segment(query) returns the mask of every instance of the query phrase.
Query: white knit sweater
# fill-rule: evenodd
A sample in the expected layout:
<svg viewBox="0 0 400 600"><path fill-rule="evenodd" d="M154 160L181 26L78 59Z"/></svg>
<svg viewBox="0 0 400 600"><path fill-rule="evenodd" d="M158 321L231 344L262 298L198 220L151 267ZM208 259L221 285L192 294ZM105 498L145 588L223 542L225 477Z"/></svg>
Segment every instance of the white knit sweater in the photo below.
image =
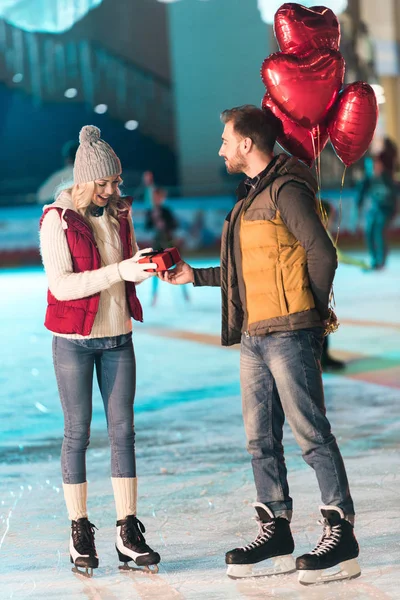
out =
<svg viewBox="0 0 400 600"><path fill-rule="evenodd" d="M107 337L120 335L132 331L132 324L126 298L125 283L119 275L118 264L122 259L122 248L118 232L114 228L106 211L99 217L90 217L90 221L101 258L102 265L100 269L78 273L73 273L73 266L65 232L62 228L68 226L55 209L45 215L40 232L40 246L42 258L51 293L59 300L70 300L83 298L101 291L99 307L90 336L84 336L77 334L61 334L53 332L57 336L75 339L81 339ZM71 197L64 191L51 206L73 209ZM137 248L135 240L132 247Z"/></svg>

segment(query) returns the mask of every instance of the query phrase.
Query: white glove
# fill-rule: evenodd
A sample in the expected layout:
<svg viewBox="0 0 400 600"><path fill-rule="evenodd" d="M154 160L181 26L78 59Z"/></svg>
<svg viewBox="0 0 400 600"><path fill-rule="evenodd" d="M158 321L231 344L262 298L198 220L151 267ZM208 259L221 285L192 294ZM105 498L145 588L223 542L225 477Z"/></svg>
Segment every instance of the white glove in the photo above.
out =
<svg viewBox="0 0 400 600"><path fill-rule="evenodd" d="M118 270L120 275L123 280L136 283L140 283L146 279L155 275L155 273L146 271L149 269L156 269L157 265L154 263L138 263L139 259L145 254L152 251L152 248L147 248L138 251L133 257L118 263Z"/></svg>

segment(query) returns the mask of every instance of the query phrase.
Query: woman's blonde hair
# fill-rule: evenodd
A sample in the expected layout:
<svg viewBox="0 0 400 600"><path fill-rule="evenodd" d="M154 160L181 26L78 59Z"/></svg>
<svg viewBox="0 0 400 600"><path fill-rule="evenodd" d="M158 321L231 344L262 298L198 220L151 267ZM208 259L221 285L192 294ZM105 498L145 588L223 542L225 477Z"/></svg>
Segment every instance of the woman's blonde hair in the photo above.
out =
<svg viewBox="0 0 400 600"><path fill-rule="evenodd" d="M71 197L75 209L85 220L89 215L89 208L92 203L93 197L94 196L95 182L87 182L89 183L76 184L66 189L62 190L64 193L68 193ZM119 229L119 223L118 219L119 213L126 211L131 214L131 207L129 203L125 201L121 195L120 187L118 185L116 192L110 197L105 209L108 213L112 222L117 229ZM119 184L121 184L122 180L120 176L118 176Z"/></svg>

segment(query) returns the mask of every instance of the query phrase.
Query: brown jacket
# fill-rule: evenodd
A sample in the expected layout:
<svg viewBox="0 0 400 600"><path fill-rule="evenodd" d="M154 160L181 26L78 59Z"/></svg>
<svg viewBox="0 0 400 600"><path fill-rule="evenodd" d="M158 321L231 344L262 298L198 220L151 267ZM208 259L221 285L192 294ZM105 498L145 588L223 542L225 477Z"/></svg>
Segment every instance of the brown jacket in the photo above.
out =
<svg viewBox="0 0 400 600"><path fill-rule="evenodd" d="M221 267L194 270L195 285L221 286L222 302L222 345L229 346L239 342L243 331L251 335L265 335L269 333L322 326L322 320L328 317L328 300L337 263L336 252L322 224L318 212L316 198L317 184L309 169L295 158L283 154L276 157L259 177L252 181L253 186L247 194L241 197L226 218L221 239ZM264 227L266 253L268 246L272 246L276 264L283 261L286 273L282 288L271 289L271 301L275 301L278 295L283 295L285 300L280 311L272 316L267 311L261 320L249 323L245 279L248 273L244 277L238 223L241 219L267 225L281 224L284 235L280 240L271 235L273 227ZM306 260L288 261L284 258L288 240L295 251L303 255ZM292 285L288 285L287 281L297 281L294 287L303 288L303 304L296 303ZM260 291L266 291L265 281L260 280ZM271 262L266 254L265 261Z"/></svg>

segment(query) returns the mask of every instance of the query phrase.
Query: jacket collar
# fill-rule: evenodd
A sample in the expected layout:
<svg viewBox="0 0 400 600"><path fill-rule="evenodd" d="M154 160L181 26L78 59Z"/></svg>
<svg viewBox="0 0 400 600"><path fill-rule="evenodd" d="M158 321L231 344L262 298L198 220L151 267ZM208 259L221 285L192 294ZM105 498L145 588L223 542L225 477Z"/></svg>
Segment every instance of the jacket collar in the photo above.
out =
<svg viewBox="0 0 400 600"><path fill-rule="evenodd" d="M274 181L277 177L292 174L294 179L302 181L316 193L317 187L317 183L309 168L297 159L286 154L282 153L273 158L264 170L253 179L247 178L240 183L236 191L237 199L250 198L254 197Z"/></svg>
<svg viewBox="0 0 400 600"><path fill-rule="evenodd" d="M265 185L261 186L260 183L267 180L266 186L269 182L269 178L268 176L280 160L283 155L276 155L268 164L265 169L253 178L247 177L240 183L236 191L237 199L239 200L243 198L253 194L256 190L261 191Z"/></svg>

